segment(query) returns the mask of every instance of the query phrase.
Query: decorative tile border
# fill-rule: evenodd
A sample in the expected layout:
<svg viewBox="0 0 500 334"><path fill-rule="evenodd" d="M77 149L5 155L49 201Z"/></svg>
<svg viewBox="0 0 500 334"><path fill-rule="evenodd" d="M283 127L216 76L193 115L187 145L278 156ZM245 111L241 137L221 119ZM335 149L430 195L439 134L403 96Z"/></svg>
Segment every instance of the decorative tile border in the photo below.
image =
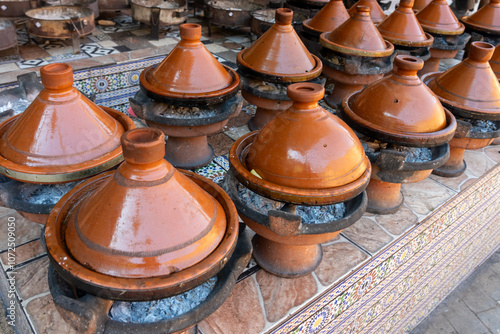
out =
<svg viewBox="0 0 500 334"><path fill-rule="evenodd" d="M497 200L500 194L500 166L497 166L473 185L453 198L438 210L361 267L337 285L328 290L294 315L268 332L273 333L341 333L364 332L368 333L387 332L401 333L409 331L462 280L500 244L500 237L490 237L498 235L500 204ZM439 297L437 301L429 300L436 292Z"/></svg>

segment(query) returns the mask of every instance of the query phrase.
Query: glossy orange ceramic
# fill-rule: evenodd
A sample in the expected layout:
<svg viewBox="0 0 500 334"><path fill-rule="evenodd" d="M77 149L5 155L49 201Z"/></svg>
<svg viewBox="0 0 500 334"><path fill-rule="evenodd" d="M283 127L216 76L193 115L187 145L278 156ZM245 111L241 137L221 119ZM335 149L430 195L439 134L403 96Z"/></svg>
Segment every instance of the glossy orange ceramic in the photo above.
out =
<svg viewBox="0 0 500 334"><path fill-rule="evenodd" d="M427 6L432 0L415 0L414 4L413 9L416 13L418 12Z"/></svg>
<svg viewBox="0 0 500 334"><path fill-rule="evenodd" d="M237 90L239 85L239 79L235 72L228 68L223 67L207 49L201 41L201 26L197 24L188 23L180 25L180 34L181 40L165 59L157 66L148 67L140 75L141 86L152 99L163 97L181 99L204 99L228 94Z"/></svg>
<svg viewBox="0 0 500 334"><path fill-rule="evenodd" d="M362 56L380 57L389 56L393 53L394 49L392 44L385 41L375 26L370 17L370 9L365 6L356 6L357 13L344 23L332 32L323 33L320 38L321 45L326 48L346 54Z"/></svg>
<svg viewBox="0 0 500 334"><path fill-rule="evenodd" d="M497 45L495 49L495 51L492 57L489 62L489 63L497 78L500 80L500 45Z"/></svg>
<svg viewBox="0 0 500 334"><path fill-rule="evenodd" d="M260 131L249 150L246 159L247 170L252 170L264 180L280 185L298 188L329 188L342 186L358 179L367 170L367 163L362 146L357 137L347 125L337 117L328 112L318 105L318 101L324 96L324 89L321 85L309 83L298 83L288 87L287 94L293 102L292 107L277 116Z"/></svg>
<svg viewBox="0 0 500 334"><path fill-rule="evenodd" d="M346 9L342 0L330 0L313 18L306 20L302 23L304 28L304 29L313 31L319 33L327 32L331 31L335 29L346 21L350 16Z"/></svg>
<svg viewBox="0 0 500 334"><path fill-rule="evenodd" d="M475 30L484 31L491 34L500 34L500 0L490 0L490 2L481 8L476 12L470 16L462 17L461 20L466 26L471 28Z"/></svg>
<svg viewBox="0 0 500 334"><path fill-rule="evenodd" d="M422 27L426 32L444 35L459 35L463 33L465 29L464 25L460 23L445 0L434 0L421 11L418 12L416 16Z"/></svg>
<svg viewBox="0 0 500 334"><path fill-rule="evenodd" d="M71 65L56 63L42 67L40 71L44 88L23 113L13 117L0 124L0 172L8 177L26 182L41 183L55 183L72 181L94 175L117 164L122 161L120 142L120 136L127 130L135 127L130 118L114 110L99 107L89 100L73 87L73 73Z"/></svg>
<svg viewBox="0 0 500 334"><path fill-rule="evenodd" d="M313 79L321 73L322 65L320 60L309 52L302 42L292 26L293 13L290 9L284 8L280 8L276 10L275 19L275 24L255 42L249 47L238 53L237 59L238 65L248 70L268 76L279 77L283 81L290 82L305 81Z"/></svg>
<svg viewBox="0 0 500 334"><path fill-rule="evenodd" d="M393 13L377 26L378 30L381 34L383 38L394 44L406 46L420 47L424 47L432 45L434 38L429 34L424 32L413 11L413 6L414 0L401 0L398 6Z"/></svg>
<svg viewBox="0 0 500 334"><path fill-rule="evenodd" d="M498 79L495 75L488 62L491 58L495 50L492 45L484 42L473 42L470 47L469 55L467 59L434 78L428 82L429 88L445 103L457 108L467 110L479 114L492 116L500 113L500 85Z"/></svg>
<svg viewBox="0 0 500 334"><path fill-rule="evenodd" d="M77 208L68 215L65 236L66 244L72 256L87 268L100 273L117 277L136 278L143 278L167 275L186 269L200 262L216 249L226 232L226 216L222 207L216 200L163 159L165 150L163 133L157 129L143 128L125 133L122 138L123 153L125 161L116 172L91 193L79 202Z"/></svg>
<svg viewBox="0 0 500 334"><path fill-rule="evenodd" d="M385 14L380 6L377 1L378 0L360 0L354 4L348 11L348 12L350 16L354 16L357 12L357 6L365 6L369 8L370 10L370 16L373 23L377 25L385 19L387 15Z"/></svg>

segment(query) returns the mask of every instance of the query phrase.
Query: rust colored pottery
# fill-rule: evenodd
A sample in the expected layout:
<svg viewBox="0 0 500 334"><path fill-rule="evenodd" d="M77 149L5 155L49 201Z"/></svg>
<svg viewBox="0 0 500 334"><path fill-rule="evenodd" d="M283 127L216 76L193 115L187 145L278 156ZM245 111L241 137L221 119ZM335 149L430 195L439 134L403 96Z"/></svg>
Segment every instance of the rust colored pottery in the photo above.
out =
<svg viewBox="0 0 500 334"><path fill-rule="evenodd" d="M213 55L209 52L201 41L201 25L187 23L180 25L180 34L181 40L165 59L157 66L152 66L144 70L140 76L141 87L149 97L158 101L168 99L203 101L211 98L215 99L236 94L239 84L239 79L234 71L221 65Z"/></svg>
<svg viewBox="0 0 500 334"><path fill-rule="evenodd" d="M486 5L481 8L475 13L469 16L463 17L462 16L461 21L466 25L464 26L469 27L475 30L482 31L492 34L500 34L500 0L490 0L490 2Z"/></svg>
<svg viewBox="0 0 500 334"><path fill-rule="evenodd" d="M132 121L126 116L114 110L96 105L81 94L77 89L73 88L73 71L69 65L56 63L42 67L40 71L43 89L35 99L22 114L13 117L0 124L0 172L10 178L25 182L40 183L54 183L67 182L91 176L115 166L122 160L122 150L120 146L120 137L125 131L135 127Z"/></svg>
<svg viewBox="0 0 500 334"><path fill-rule="evenodd" d="M330 0L314 17L303 22L303 28L312 32L320 33L332 31L348 20L350 16L346 9L342 0Z"/></svg>
<svg viewBox="0 0 500 334"><path fill-rule="evenodd" d="M458 20L445 0L434 0L421 11L418 12L416 16L422 27L426 32L444 35L459 35L463 33L465 29L464 25L458 21Z"/></svg>
<svg viewBox="0 0 500 334"><path fill-rule="evenodd" d="M415 0L415 2L413 6L413 10L417 13L426 7L432 0Z"/></svg>
<svg viewBox="0 0 500 334"><path fill-rule="evenodd" d="M491 44L480 42L473 42L471 45L468 58L445 72L431 79L428 83L429 88L439 97L442 102L453 107L455 112L459 116L483 119L500 120L500 85L498 79L495 75L488 62L491 58L495 50Z"/></svg>
<svg viewBox="0 0 500 334"><path fill-rule="evenodd" d="M380 23L377 27L383 38L394 44L406 46L428 46L432 45L434 38L429 34L424 32L412 9L414 1L412 0L401 0L398 6L392 14L387 17L384 21Z"/></svg>
<svg viewBox="0 0 500 334"><path fill-rule="evenodd" d="M238 221L234 206L223 192L208 193L214 186L196 181L182 174L164 159L164 134L157 129L143 128L126 132L122 138L124 161L115 172L109 172L95 177L75 187L58 202L48 219L45 235L48 252L59 273L67 280L83 290L91 293L100 288L109 292L112 299L131 300L144 300L182 292L195 286L217 273L229 258L234 248L238 232Z"/></svg>
<svg viewBox="0 0 500 334"><path fill-rule="evenodd" d="M290 9L284 8L280 8L276 10L275 19L276 23L254 43L250 47L245 49L238 53L237 58L238 65L241 70L257 77L261 77L265 80L274 78L278 82L294 82L311 80L315 78L321 73L322 65L319 59L308 51L291 25L293 17L293 13Z"/></svg>
<svg viewBox="0 0 500 334"><path fill-rule="evenodd" d="M494 52L492 57L489 62L489 63L497 78L500 80L500 45L497 45Z"/></svg>
<svg viewBox="0 0 500 334"><path fill-rule="evenodd" d="M386 17L387 16L383 11L379 4L378 4L377 0L360 0L354 4L351 8L349 8L348 12L350 16L354 16L357 12L357 6L365 6L369 8L370 10L370 16L373 23L377 25L383 21Z"/></svg>

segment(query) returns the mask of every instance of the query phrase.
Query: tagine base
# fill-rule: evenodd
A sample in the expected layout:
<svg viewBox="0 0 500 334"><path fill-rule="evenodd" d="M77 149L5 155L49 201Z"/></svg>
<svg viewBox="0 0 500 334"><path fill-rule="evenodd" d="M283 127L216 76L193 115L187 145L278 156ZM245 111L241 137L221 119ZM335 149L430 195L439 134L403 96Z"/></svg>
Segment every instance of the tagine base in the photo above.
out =
<svg viewBox="0 0 500 334"><path fill-rule="evenodd" d="M212 160L214 156L214 150L208 143L207 136L191 137L175 137L169 136L165 145L165 159L171 163L175 168L191 169L195 169L203 167L209 164Z"/></svg>
<svg viewBox="0 0 500 334"><path fill-rule="evenodd" d="M258 265L267 272L280 277L293 278L305 276L315 270L322 260L322 250L321 245L317 244L309 245L296 245L284 244L273 241L256 234L252 239L253 251L253 256Z"/></svg>
<svg viewBox="0 0 500 334"><path fill-rule="evenodd" d="M394 213L404 204L404 197L401 191L401 183L391 183L378 180L372 178L366 190L368 197L367 213L380 214L382 215Z"/></svg>
<svg viewBox="0 0 500 334"><path fill-rule="evenodd" d="M441 59L451 59L455 57L459 50L442 50L430 48L431 57L424 62L424 67L418 72L418 76L420 77L428 73L438 72Z"/></svg>
<svg viewBox="0 0 500 334"><path fill-rule="evenodd" d="M361 90L365 87L364 85L348 84L342 83L332 80L334 84L334 88L331 94L325 95L324 99L329 106L336 109L339 108L344 98L345 97L353 93Z"/></svg>
<svg viewBox="0 0 500 334"><path fill-rule="evenodd" d="M261 129L275 117L283 111L278 110L264 109L266 108L257 107L255 115L249 120L248 125L249 129L252 131L260 130Z"/></svg>
<svg viewBox="0 0 500 334"><path fill-rule="evenodd" d="M450 166L444 165L438 168L433 170L432 174L437 175L443 177L449 177L447 178L457 177L463 174L465 171L467 167L466 162L462 159L462 163L457 165Z"/></svg>

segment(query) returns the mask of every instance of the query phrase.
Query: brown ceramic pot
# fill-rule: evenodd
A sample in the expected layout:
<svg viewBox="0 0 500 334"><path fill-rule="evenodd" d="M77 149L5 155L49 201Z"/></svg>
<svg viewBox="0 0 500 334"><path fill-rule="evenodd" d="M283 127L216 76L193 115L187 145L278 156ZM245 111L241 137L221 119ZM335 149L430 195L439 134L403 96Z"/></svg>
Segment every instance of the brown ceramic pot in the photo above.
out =
<svg viewBox="0 0 500 334"><path fill-rule="evenodd" d="M413 8L414 12L417 13L426 7L432 0L415 0Z"/></svg>
<svg viewBox="0 0 500 334"><path fill-rule="evenodd" d="M489 62L489 63L497 78L500 80L500 47L498 44L493 55Z"/></svg>
<svg viewBox="0 0 500 334"><path fill-rule="evenodd" d="M356 14L332 32L324 33L320 36L320 41L323 48L319 54L324 64L323 73L335 85L332 94L324 98L330 106L337 107L345 96L353 92L361 89L366 85L383 77L383 74L391 70L391 57L394 52L394 45L384 40L370 18L370 8L358 5ZM368 62L369 66L363 65Z"/></svg>
<svg viewBox="0 0 500 334"><path fill-rule="evenodd" d="M496 35L500 34L500 0L490 0L490 2L486 5L481 8L475 13L469 16L462 17L461 20L465 25L466 27L479 32L484 32L488 34Z"/></svg>
<svg viewBox="0 0 500 334"><path fill-rule="evenodd" d="M260 132L247 134L235 142L231 149L229 157L232 169L229 175L229 191L238 206L245 207L233 188L236 179L246 187L262 196L286 203L281 210L264 215L245 209L241 212L242 218L257 234L253 241L255 258L261 267L274 274L287 277L301 276L309 273L316 268L321 260L321 248L319 244L327 241L336 236L347 223L351 224L359 218L364 205L361 194L368 183L371 168L360 142L345 123L319 106L318 101L324 96L324 89L321 85L309 83L296 83L288 87L287 93L294 105L270 121ZM295 212L294 204L317 205L326 205L354 200L358 203L351 208L352 215L341 222L330 222L314 227L310 230L301 224L301 219Z"/></svg>
<svg viewBox="0 0 500 334"><path fill-rule="evenodd" d="M423 61L417 57L398 55L394 60L394 74L369 85L363 91L351 95L345 98L342 105L342 117L352 127L360 133L374 140L390 144L388 149L383 149L378 156L372 160L373 166L372 179L367 189L368 199L368 210L375 213L384 214L391 213L397 210L403 203L403 197L400 191L401 183L417 182L425 178L431 173L432 169L445 163L449 153L447 142L453 137L456 127L456 121L452 114L443 108L437 97L424 85L417 75L417 71L423 67ZM436 147L431 160L419 162L407 161L406 153L400 153L397 148L391 147L402 145L413 147Z"/></svg>
<svg viewBox="0 0 500 334"><path fill-rule="evenodd" d="M365 6L369 8L370 10L370 17L374 24L377 25L383 21L386 17L387 16L383 11L379 4L378 4L377 0L360 0L354 4L348 11L348 12L350 16L354 16L357 12L357 6Z"/></svg>
<svg viewBox="0 0 500 334"><path fill-rule="evenodd" d="M124 132L135 127L132 121L126 116L112 109L98 106L83 96L77 89L73 88L73 73L70 65L57 63L41 67L41 78L44 88L24 112L5 121L0 126L0 173L10 178L24 182L37 183L61 183L86 178L113 167L123 160L119 139Z"/></svg>
<svg viewBox="0 0 500 334"><path fill-rule="evenodd" d="M285 7L276 10L275 19L276 23L251 46L238 53L237 60L238 68L241 75L251 81L258 80L279 85L287 85L294 82L308 81L316 78L321 74L322 64L320 60L309 52L302 42L292 26L293 12ZM248 124L252 130L259 129L269 122L272 118L291 105L291 101L282 94L277 94L273 96L257 90L251 90L243 81L242 94L247 101L257 106L256 114Z"/></svg>
<svg viewBox="0 0 500 334"><path fill-rule="evenodd" d="M453 59L459 50L465 48L465 43L461 41L459 36L462 35L465 29L464 25L460 23L445 0L433 0L430 4L418 12L416 16L420 24L424 31L434 36L435 40L433 45L430 51L431 55L430 59L426 61L424 68L419 72L419 76L431 72L439 71L439 64L441 59ZM444 40L438 42L438 37L442 37ZM455 40L451 43L446 43L451 39Z"/></svg>
<svg viewBox="0 0 500 334"><path fill-rule="evenodd" d="M99 175L77 186L61 199L50 214L45 232L45 240L50 259L58 272L64 279L85 291L94 294L100 290L107 291L111 299L128 300L145 300L167 296L188 290L216 274L228 259L233 251L237 239L238 219L234 206L222 190L214 194L208 190L220 189L211 183L202 186L179 172L164 159L164 135L158 129L142 128L125 133L122 138L122 145L125 162L115 171Z"/></svg>
<svg viewBox="0 0 500 334"><path fill-rule="evenodd" d="M346 9L342 0L330 0L313 18L303 21L302 26L302 30L300 34L302 40L310 52L314 54L318 54L320 48L319 37L322 33L332 31L334 30L346 21L350 16Z"/></svg>

